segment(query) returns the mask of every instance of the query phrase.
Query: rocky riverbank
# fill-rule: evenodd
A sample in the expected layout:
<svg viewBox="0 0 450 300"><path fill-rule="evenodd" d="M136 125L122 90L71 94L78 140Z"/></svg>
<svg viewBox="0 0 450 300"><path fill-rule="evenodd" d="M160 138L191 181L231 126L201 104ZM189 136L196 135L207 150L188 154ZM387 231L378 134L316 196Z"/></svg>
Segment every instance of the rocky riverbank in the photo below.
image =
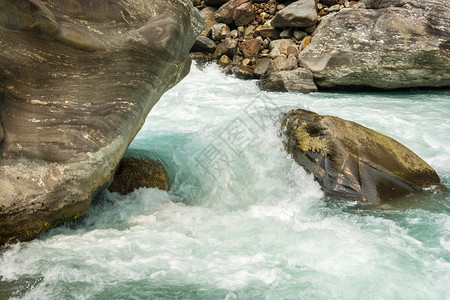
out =
<svg viewBox="0 0 450 300"><path fill-rule="evenodd" d="M422 87L429 88L450 87L450 41L448 35L450 16L448 4L443 0L396 0L392 1L304 0L298 1L266 0L192 1L205 18L205 28L191 50L191 57L201 61L215 61L228 73L244 79L263 79L260 83L262 89L308 93L322 89L363 89L368 88L389 89Z"/></svg>

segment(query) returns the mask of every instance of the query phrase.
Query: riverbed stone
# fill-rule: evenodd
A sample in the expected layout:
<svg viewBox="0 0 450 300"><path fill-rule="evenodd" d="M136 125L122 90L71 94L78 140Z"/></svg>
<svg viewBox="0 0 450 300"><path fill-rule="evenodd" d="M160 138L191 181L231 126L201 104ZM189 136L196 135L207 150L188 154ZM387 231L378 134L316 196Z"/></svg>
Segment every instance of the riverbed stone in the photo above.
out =
<svg viewBox="0 0 450 300"><path fill-rule="evenodd" d="M262 58L258 60L253 68L254 74L255 76L260 77L266 74L268 68L271 61L271 59L269 58Z"/></svg>
<svg viewBox="0 0 450 300"><path fill-rule="evenodd" d="M319 91L314 83L312 73L308 69L302 68L298 68L290 71L271 72L261 78L259 85L262 90L270 91L283 92L288 92L303 93L305 94Z"/></svg>
<svg viewBox="0 0 450 300"><path fill-rule="evenodd" d="M229 35L230 33L230 29L226 24L222 23L218 23L211 26L211 36L213 41L219 41L223 39Z"/></svg>
<svg viewBox="0 0 450 300"><path fill-rule="evenodd" d="M256 28L256 33L264 39L269 38L273 40L279 39L280 37L280 31L277 29L268 25L261 25Z"/></svg>
<svg viewBox="0 0 450 300"><path fill-rule="evenodd" d="M307 27L316 24L318 15L316 9L316 0L300 0L292 3L282 10L278 12L275 16L271 21L271 24L276 27Z"/></svg>
<svg viewBox="0 0 450 300"><path fill-rule="evenodd" d="M253 39L249 40L246 40L243 42L241 47L244 57L257 57L258 54L261 46L261 40L259 39Z"/></svg>
<svg viewBox="0 0 450 300"><path fill-rule="evenodd" d="M210 6L203 8L200 12L204 17L205 21L204 22L204 27L201 33L202 36L208 36L208 35L210 32L212 26L218 22L215 19L215 13L217 9L213 7L208 7Z"/></svg>
<svg viewBox="0 0 450 300"><path fill-rule="evenodd" d="M216 47L216 44L210 39L204 36L199 36L196 40L192 48L191 49L192 52L198 52L213 53Z"/></svg>
<svg viewBox="0 0 450 300"><path fill-rule="evenodd" d="M297 109L287 114L282 121L287 152L292 155L293 159L309 173L313 174L316 181L320 184L327 195L361 201L367 203L378 204L390 201L408 195L420 192L427 188L440 185L440 179L435 170L413 152L395 140L356 123L331 116L321 115L302 109Z"/></svg>
<svg viewBox="0 0 450 300"><path fill-rule="evenodd" d="M273 50L274 48L278 48L281 54L287 54L287 48L290 46L295 44L293 40L289 39L277 39L279 40L274 40L270 42L269 47L270 50Z"/></svg>
<svg viewBox="0 0 450 300"><path fill-rule="evenodd" d="M224 23L228 25L232 25L234 21L233 19L233 15L237 7L249 1L250 0L230 0L221 6L215 13L215 18L218 23Z"/></svg>
<svg viewBox="0 0 450 300"><path fill-rule="evenodd" d="M299 56L301 64L312 71L317 85L321 87L332 88L346 88L350 89L356 86L366 88L393 89L415 87L422 87L441 88L450 86L450 46L448 30L450 22L450 7L446 0L436 0L420 1L416 0L370 1L366 0L366 4L370 9L344 9L337 13L324 17L314 33L314 37L308 47L301 52Z"/></svg>
<svg viewBox="0 0 450 300"><path fill-rule="evenodd" d="M215 51L213 55L213 58L217 58L222 56L223 55L227 55L228 57L232 57L235 55L238 44L237 40L229 38L225 38L223 42L222 42L217 46Z"/></svg>
<svg viewBox="0 0 450 300"><path fill-rule="evenodd" d="M188 73L191 64L188 53L201 31L203 19L189 0L155 1L128 0L90 1L90 6L83 0L49 1L25 1L5 0L0 3L0 90L1 107L0 115L3 138L0 147L0 244L31 240L51 226L84 214L89 207L94 195L109 184L120 161L128 146L143 124L147 115L163 93L177 83Z"/></svg>
<svg viewBox="0 0 450 300"><path fill-rule="evenodd" d="M255 14L253 8L253 4L250 2L246 2L239 6L234 10L233 17L234 22L236 26L243 26L247 25L251 23L255 20Z"/></svg>

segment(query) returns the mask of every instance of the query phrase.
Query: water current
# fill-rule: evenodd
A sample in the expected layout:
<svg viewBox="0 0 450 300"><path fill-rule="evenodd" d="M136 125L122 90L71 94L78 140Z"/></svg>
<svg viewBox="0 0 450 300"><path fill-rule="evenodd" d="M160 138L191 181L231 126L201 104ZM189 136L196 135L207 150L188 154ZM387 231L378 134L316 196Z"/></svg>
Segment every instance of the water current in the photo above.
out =
<svg viewBox="0 0 450 300"><path fill-rule="evenodd" d="M286 154L279 132L281 114L295 108L305 108L321 114L328 114L354 121L398 140L427 161L438 173L445 186L450 187L450 91L407 91L387 93L315 93L310 95L261 92L254 81L244 81L225 75L214 65L199 67L194 65L189 75L179 84L164 95L149 115L144 126L130 147L150 151L164 162L170 174L172 187L169 193L153 189L140 189L126 196L105 192L97 197L86 215L75 222L50 230L34 241L14 245L0 253L0 298L25 299L450 299L450 195L436 192L381 206L371 207L325 197L317 183Z"/></svg>

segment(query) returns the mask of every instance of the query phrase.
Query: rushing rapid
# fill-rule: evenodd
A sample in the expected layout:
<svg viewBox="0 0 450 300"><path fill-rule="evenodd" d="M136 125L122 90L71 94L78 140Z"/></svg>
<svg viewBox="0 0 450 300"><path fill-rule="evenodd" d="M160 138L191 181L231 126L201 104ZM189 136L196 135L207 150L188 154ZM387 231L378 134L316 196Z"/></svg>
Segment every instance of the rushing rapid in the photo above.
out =
<svg viewBox="0 0 450 300"><path fill-rule="evenodd" d="M126 196L105 192L97 197L86 215L77 221L48 231L37 240L12 246L0 253L0 298L35 299L450 299L450 195L445 192L433 192L388 205L371 207L325 197L317 183L286 154L279 132L281 114L295 108L305 108L321 114L328 114L354 121L398 140L428 162L438 173L444 185L450 188L450 94L446 91L426 91L383 93L317 93L309 95L261 92L254 81L243 81L224 75L214 64L201 68L194 66L187 78L163 96L148 117L144 126L130 147L149 150L162 160L170 173L172 188L169 193L153 189L140 189Z"/></svg>

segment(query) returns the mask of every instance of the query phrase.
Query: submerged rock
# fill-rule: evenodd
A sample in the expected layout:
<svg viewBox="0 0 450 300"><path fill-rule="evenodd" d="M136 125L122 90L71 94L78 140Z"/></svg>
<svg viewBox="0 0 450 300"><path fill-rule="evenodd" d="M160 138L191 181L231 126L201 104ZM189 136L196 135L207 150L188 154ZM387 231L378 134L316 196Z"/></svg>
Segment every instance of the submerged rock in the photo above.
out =
<svg viewBox="0 0 450 300"><path fill-rule="evenodd" d="M157 188L161 190L168 191L170 190L169 176L166 169L163 164L159 161L151 158L151 156L143 155L141 151L140 154L136 155L125 156L121 161L115 173L113 181L107 189L112 192L116 192L120 194L125 195L132 192L136 189L144 187L147 188Z"/></svg>
<svg viewBox="0 0 450 300"><path fill-rule="evenodd" d="M367 203L377 204L422 191L425 188L440 184L440 180L436 172L423 160L404 146L393 139L353 122L330 116L324 116L305 110L297 109L286 115L282 122L286 139L287 150L298 164L305 168L308 173L312 173L327 195L355 199Z"/></svg>
<svg viewBox="0 0 450 300"><path fill-rule="evenodd" d="M417 87L450 87L450 42L449 38L450 8L446 0L410 0L372 1L366 0L367 7L372 9L344 9L337 13L323 17L322 21L316 30L310 44L300 54L299 58L302 65L312 71L317 85L326 88L359 86L386 89Z"/></svg>
<svg viewBox="0 0 450 300"><path fill-rule="evenodd" d="M188 53L201 30L203 21L189 0L160 1L120 0L97 1L79 0L54 1L34 0L25 1L5 0L0 5L0 85L2 141L0 147L0 245L9 242L31 240L51 225L85 213L94 195L111 182L115 169L130 143L144 122L147 115L162 94L185 76L191 67Z"/></svg>

